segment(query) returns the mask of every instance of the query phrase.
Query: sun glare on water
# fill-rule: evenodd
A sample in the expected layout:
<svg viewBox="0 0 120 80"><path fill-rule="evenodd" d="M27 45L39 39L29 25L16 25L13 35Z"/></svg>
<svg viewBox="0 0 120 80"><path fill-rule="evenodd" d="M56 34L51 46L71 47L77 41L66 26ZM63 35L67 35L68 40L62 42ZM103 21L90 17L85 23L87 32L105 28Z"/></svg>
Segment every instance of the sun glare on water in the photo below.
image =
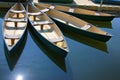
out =
<svg viewBox="0 0 120 80"><path fill-rule="evenodd" d="M16 78L16 80L23 80L23 76L22 75L18 75Z"/></svg>

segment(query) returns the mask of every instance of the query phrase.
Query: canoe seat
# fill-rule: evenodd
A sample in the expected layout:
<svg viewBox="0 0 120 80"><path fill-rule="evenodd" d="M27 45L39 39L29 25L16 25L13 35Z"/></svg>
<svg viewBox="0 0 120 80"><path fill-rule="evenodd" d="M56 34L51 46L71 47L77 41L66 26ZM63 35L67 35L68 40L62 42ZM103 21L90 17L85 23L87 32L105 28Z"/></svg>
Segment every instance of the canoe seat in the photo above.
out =
<svg viewBox="0 0 120 80"><path fill-rule="evenodd" d="M55 6L51 6L48 8L53 9L55 8Z"/></svg>
<svg viewBox="0 0 120 80"><path fill-rule="evenodd" d="M53 22L49 21L41 21L37 22L33 22L34 26L40 25L44 25L53 24Z"/></svg>
<svg viewBox="0 0 120 80"><path fill-rule="evenodd" d="M5 19L5 21L12 22L25 22L27 21L23 18L19 19L18 17L18 19L12 18L7 18L9 19Z"/></svg>
<svg viewBox="0 0 120 80"><path fill-rule="evenodd" d="M47 8L40 11L43 12L43 13L48 11L51 10Z"/></svg>
<svg viewBox="0 0 120 80"><path fill-rule="evenodd" d="M19 39L20 37L20 35L11 35L5 34L5 38L8 39Z"/></svg>
<svg viewBox="0 0 120 80"><path fill-rule="evenodd" d="M23 10L12 10L14 9L10 10L10 12L17 13L22 13L27 11Z"/></svg>
<svg viewBox="0 0 120 80"><path fill-rule="evenodd" d="M69 12L74 12L74 10L75 9L71 8L70 7Z"/></svg>
<svg viewBox="0 0 120 80"><path fill-rule="evenodd" d="M49 41L56 43L54 42L59 42L63 41L63 37L59 37L59 38L52 39Z"/></svg>
<svg viewBox="0 0 120 80"><path fill-rule="evenodd" d="M84 25L86 26L81 27L82 30L86 30L90 28L92 26L89 24Z"/></svg>
<svg viewBox="0 0 120 80"><path fill-rule="evenodd" d="M41 12L37 12L33 13L28 12L28 15L35 16L42 14Z"/></svg>

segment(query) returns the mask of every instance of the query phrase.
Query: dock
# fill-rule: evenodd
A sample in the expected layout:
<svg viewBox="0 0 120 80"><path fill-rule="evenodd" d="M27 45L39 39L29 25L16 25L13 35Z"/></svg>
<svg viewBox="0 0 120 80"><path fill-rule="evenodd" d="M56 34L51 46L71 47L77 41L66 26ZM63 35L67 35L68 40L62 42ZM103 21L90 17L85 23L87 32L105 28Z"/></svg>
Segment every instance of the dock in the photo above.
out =
<svg viewBox="0 0 120 80"><path fill-rule="evenodd" d="M100 6L101 5L93 2L94 1L88 0L74 0L73 3L64 3L66 4L62 3L53 3L55 4L68 6L72 7L76 7L85 9L94 10L98 10ZM120 6L118 5L117 5L103 4L101 10L104 11L111 12L115 12L119 14L120 14ZM14 2L0 2L0 8L9 8L14 4L16 3ZM37 3L40 1L38 0L33 0L33 2Z"/></svg>

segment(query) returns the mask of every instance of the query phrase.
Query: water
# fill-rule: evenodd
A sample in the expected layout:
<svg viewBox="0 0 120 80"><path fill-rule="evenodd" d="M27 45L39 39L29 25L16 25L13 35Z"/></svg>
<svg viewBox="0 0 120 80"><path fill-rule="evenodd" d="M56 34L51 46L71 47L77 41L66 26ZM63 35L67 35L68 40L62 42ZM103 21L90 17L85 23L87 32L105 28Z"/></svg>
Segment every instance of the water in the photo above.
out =
<svg viewBox="0 0 120 80"><path fill-rule="evenodd" d="M8 55L9 59L7 58L5 53L3 41L2 36L2 30L1 28L0 31L0 80L120 80L120 42L119 44L120 38L120 18L116 18L109 22L103 23L97 22L93 23L96 24L102 29L112 34L113 36L110 40L105 43L82 36L83 35L79 36L78 35L69 31L63 31L66 40L69 46L70 50L66 58L61 57L61 56L54 52L53 52L48 48L40 42L38 45L36 39L32 34L31 36L29 30L26 42L24 47L22 52L21 50L21 54L15 53L18 55ZM0 12L1 17L0 18L0 23L2 29L2 25L4 15L3 12L1 14ZM105 27L100 27L103 26Z"/></svg>

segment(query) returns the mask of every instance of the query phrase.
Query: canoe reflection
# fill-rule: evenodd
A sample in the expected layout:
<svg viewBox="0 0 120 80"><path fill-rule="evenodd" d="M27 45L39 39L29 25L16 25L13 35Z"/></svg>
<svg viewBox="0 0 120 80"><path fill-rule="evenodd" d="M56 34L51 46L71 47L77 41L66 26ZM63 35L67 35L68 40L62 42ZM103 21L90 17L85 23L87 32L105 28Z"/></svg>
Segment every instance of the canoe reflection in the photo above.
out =
<svg viewBox="0 0 120 80"><path fill-rule="evenodd" d="M7 62L10 70L12 71L14 68L16 64L20 57L25 45L27 37L27 33L26 33L23 39L23 40L20 45L16 51L13 52L15 53L9 53L9 51L8 51L6 46L5 45L4 43L4 50Z"/></svg>
<svg viewBox="0 0 120 80"><path fill-rule="evenodd" d="M61 28L62 31L65 36L70 38L74 40L84 44L92 47L103 51L107 53L108 53L107 48L107 47L106 43L101 41L90 38L83 35L80 35L79 33L79 35L69 30L67 30L63 28Z"/></svg>
<svg viewBox="0 0 120 80"><path fill-rule="evenodd" d="M1 17L3 19L5 15L8 10L9 9L1 9L0 15L0 19Z"/></svg>
<svg viewBox="0 0 120 80"><path fill-rule="evenodd" d="M67 56L64 56L60 54L59 54L51 49L39 40L33 32L32 34L32 32L29 27L29 31L32 38L37 45L45 54L46 56L47 54L47 57L51 60L61 69L65 72L66 72L65 58Z"/></svg>

